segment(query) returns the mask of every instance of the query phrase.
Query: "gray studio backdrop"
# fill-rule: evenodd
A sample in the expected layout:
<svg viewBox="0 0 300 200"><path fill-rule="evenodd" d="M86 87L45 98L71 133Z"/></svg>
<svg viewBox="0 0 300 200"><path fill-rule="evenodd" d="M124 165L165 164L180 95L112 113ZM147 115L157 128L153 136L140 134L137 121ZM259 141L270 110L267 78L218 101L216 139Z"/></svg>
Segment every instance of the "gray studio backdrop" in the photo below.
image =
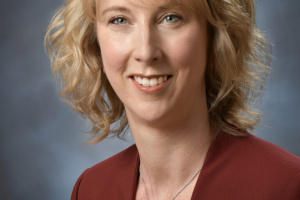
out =
<svg viewBox="0 0 300 200"><path fill-rule="evenodd" d="M88 145L86 141L89 135L85 133L89 125L72 111L58 96L58 87L51 76L50 63L43 48L43 38L48 24L52 15L63 2L62 0L26 0L18 1L0 0L0 7L0 93L0 126L1 130L0 151L0 199L49 200L69 199L73 187L80 174L87 168L120 151L134 142L129 138L128 142L117 140L107 140L97 145ZM300 26L299 21L300 0L257 0L257 19L258 25L265 33L274 45L273 50L272 74L269 78L267 90L262 101L262 106L265 116L261 126L256 129L256 135L279 145L300 157L300 116L299 118L300 108L299 104L300 96L299 88L300 84Z"/></svg>

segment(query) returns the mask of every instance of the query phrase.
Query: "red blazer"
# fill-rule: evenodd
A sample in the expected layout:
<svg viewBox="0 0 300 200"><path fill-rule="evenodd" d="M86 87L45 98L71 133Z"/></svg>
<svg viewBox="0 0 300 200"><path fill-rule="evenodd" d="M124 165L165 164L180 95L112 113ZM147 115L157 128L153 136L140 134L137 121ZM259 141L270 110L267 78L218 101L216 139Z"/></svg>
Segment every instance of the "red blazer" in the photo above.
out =
<svg viewBox="0 0 300 200"><path fill-rule="evenodd" d="M220 133L213 143L208 153L200 175L198 179L192 196L192 200L293 200L300 200L300 158L290 153L275 145L258 138L252 135L245 137L235 137ZM134 200L136 193L139 174L139 158L137 149L135 145L86 170L79 178L74 188L72 195L71 200Z"/></svg>

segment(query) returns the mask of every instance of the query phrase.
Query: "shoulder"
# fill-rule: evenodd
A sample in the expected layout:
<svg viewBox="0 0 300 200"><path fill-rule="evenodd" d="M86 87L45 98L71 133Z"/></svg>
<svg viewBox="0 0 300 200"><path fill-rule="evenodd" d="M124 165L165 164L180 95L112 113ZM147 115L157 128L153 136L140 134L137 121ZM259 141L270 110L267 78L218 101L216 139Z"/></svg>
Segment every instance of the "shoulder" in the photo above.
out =
<svg viewBox="0 0 300 200"><path fill-rule="evenodd" d="M229 151L234 151L237 155L237 159L249 160L250 161L261 166L265 166L273 165L272 169L282 168L283 169L289 169L295 172L300 172L300 158L293 154L278 146L274 144L257 137L249 133L246 137L235 137L226 135L223 144L227 146ZM228 143L228 145L225 144Z"/></svg>
<svg viewBox="0 0 300 200"><path fill-rule="evenodd" d="M295 155L276 145L252 135L249 135L247 139L245 139L244 145L241 144L239 147L246 146L247 156L252 159L249 161L255 164L251 166L257 168L257 170L253 170L258 174L256 179L260 182L259 185L264 186L266 191L272 192L278 194L278 199L284 199L293 200L300 199L300 158Z"/></svg>
<svg viewBox="0 0 300 200"><path fill-rule="evenodd" d="M273 193L278 193L278 199L284 199L293 200L300 199L300 158L297 156L274 144L249 134L248 138L240 139L241 143L236 145L243 151L243 147L246 153L245 156L249 158L248 164L253 162L252 167L257 168L257 169L252 171L257 172L257 179L260 183L258 184L264 185L266 190L273 191Z"/></svg>
<svg viewBox="0 0 300 200"><path fill-rule="evenodd" d="M212 181L214 186L220 186L217 188L222 188L220 192L229 199L245 199L245 195L249 199L288 199L292 200L300 198L300 158L292 154L278 146L250 134L244 137L235 137L224 133L220 133L215 140L207 156L207 159L204 167L202 173L204 179ZM207 190L212 192L214 191L207 188ZM235 190L237 187L239 190Z"/></svg>
<svg viewBox="0 0 300 200"><path fill-rule="evenodd" d="M259 163L262 165L267 164L265 165L272 164L278 164L283 167L290 167L296 170L300 170L300 158L293 154L274 144L257 137L249 133L247 136L241 136L237 137L221 132L216 138L212 145L211 150L210 149L212 155L216 156L216 155L224 157L229 156L231 157L231 160L241 161L241 160L250 162Z"/></svg>
<svg viewBox="0 0 300 200"><path fill-rule="evenodd" d="M285 179L289 176L291 178L300 172L300 158L293 154L276 145L255 136L249 133L248 136L242 137L237 137L226 135L221 136L221 141L217 141L218 148L224 149L224 156L232 162L236 164L243 171L263 171L265 176L269 175L270 180L277 178L280 179ZM257 170L250 169L252 168Z"/></svg>
<svg viewBox="0 0 300 200"><path fill-rule="evenodd" d="M103 161L84 171L77 181L74 187L71 199L99 199L99 197L104 197L108 199L115 199L111 194L117 195L121 195L121 193L129 189L135 185L136 180L134 179L139 161L137 149L135 145L133 145L121 152Z"/></svg>
<svg viewBox="0 0 300 200"><path fill-rule="evenodd" d="M137 149L135 145L133 145L128 148L109 158L99 163L88 169L84 172L86 178L87 177L91 176L92 177L103 176L107 176L111 177L114 174L118 174L117 170L118 171L121 171L128 170L128 167L131 167L134 162L136 161L137 155L138 154Z"/></svg>

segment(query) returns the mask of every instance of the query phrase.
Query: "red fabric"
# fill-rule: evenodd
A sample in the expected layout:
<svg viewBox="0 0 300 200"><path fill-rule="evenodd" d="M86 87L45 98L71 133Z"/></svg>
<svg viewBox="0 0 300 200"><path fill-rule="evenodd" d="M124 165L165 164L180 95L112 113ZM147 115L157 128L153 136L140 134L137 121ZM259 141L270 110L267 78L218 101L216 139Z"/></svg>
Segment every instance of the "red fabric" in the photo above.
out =
<svg viewBox="0 0 300 200"><path fill-rule="evenodd" d="M275 145L258 138L252 135L245 137L235 137L220 133L210 148L200 175L198 179L192 196L192 200L293 200L300 200L300 158L290 153ZM74 188L72 195L71 200L97 200L101 199L110 200L135 200L137 186L139 159L137 150L135 144L127 149L112 157L86 170L79 178Z"/></svg>

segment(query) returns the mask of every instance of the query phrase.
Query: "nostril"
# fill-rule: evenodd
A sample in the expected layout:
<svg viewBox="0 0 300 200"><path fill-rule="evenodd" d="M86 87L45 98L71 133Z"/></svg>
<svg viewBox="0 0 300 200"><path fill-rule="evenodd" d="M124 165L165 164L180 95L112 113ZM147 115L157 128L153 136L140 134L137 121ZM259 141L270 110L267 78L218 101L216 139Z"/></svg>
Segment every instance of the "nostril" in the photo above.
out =
<svg viewBox="0 0 300 200"><path fill-rule="evenodd" d="M162 54L161 49L156 45L158 44L147 44L143 45L141 47L137 46L133 53L133 58L138 62L142 62L148 64L152 62L156 62L160 60Z"/></svg>

